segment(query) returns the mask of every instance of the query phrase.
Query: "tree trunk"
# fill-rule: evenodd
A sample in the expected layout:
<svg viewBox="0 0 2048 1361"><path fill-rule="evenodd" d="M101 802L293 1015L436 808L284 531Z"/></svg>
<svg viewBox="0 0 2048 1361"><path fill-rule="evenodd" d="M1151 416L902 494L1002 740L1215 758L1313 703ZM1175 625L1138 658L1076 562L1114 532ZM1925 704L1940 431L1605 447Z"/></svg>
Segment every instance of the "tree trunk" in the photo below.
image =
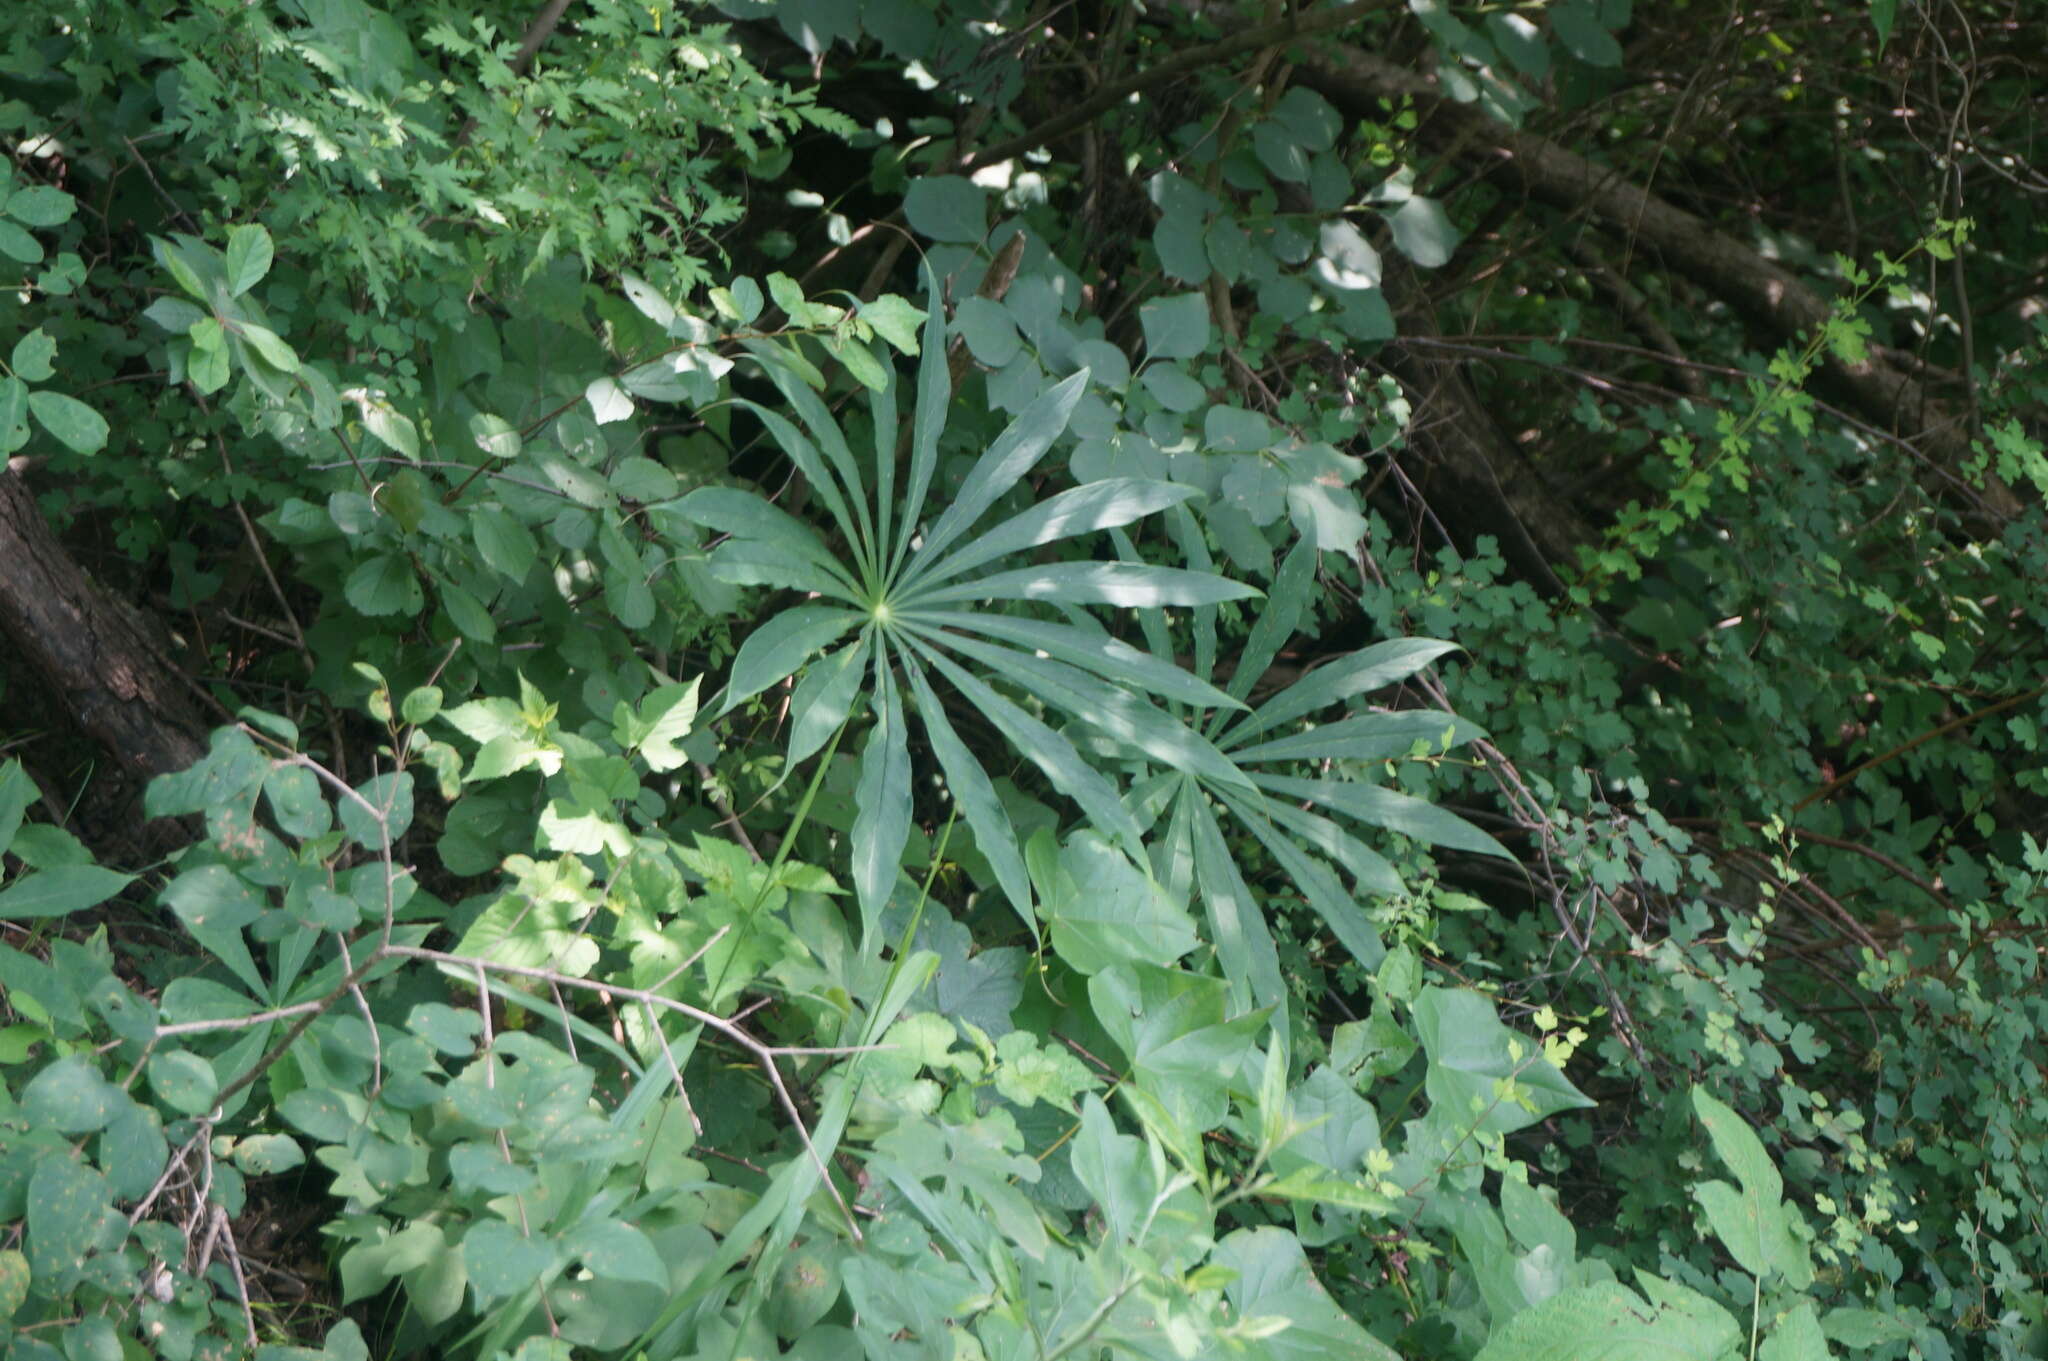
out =
<svg viewBox="0 0 2048 1361"><path fill-rule="evenodd" d="M0 635L73 718L79 729L105 749L122 768L143 779L186 768L204 755L206 726L177 674L138 625L85 575L51 533L20 475L0 467Z"/></svg>
<svg viewBox="0 0 2048 1361"><path fill-rule="evenodd" d="M1423 115L1418 135L1455 158L1490 165L1496 174L1512 178L1532 196L1564 211L1588 214L1614 231L1655 251L1666 262L1782 340L1812 335L1830 316L1830 303L1801 279L1705 222L1624 179L1623 174L1442 96L1436 82L1354 47L1328 42L1297 70L1297 77L1352 118L1377 118L1382 100L1415 99ZM1955 485L1963 485L1956 471L1972 452L1967 417L1934 398L1917 378L1886 361L1874 349L1858 363L1825 354L1819 378L1872 424L1919 446ZM2002 523L2019 514L2022 504L2009 486L1988 473L1983 489L1971 491L1983 510Z"/></svg>

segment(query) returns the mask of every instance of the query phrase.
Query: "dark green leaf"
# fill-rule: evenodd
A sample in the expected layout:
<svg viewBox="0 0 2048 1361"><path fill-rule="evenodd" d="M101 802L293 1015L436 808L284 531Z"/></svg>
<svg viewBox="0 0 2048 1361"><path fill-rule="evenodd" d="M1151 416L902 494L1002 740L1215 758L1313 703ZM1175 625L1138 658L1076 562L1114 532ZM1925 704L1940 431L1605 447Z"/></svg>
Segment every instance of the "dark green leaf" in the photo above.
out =
<svg viewBox="0 0 2048 1361"><path fill-rule="evenodd" d="M945 242L978 243L986 232L986 191L963 177L950 174L914 179L904 193L904 213L912 229L934 240Z"/></svg>
<svg viewBox="0 0 2048 1361"><path fill-rule="evenodd" d="M110 431L106 420L94 409L68 395L46 390L34 390L28 394L28 407L47 432L76 453L91 455L105 446Z"/></svg>
<svg viewBox="0 0 2048 1361"><path fill-rule="evenodd" d="M63 915L93 907L121 891L134 878L93 864L57 866L24 875L0 891L0 920L22 920Z"/></svg>

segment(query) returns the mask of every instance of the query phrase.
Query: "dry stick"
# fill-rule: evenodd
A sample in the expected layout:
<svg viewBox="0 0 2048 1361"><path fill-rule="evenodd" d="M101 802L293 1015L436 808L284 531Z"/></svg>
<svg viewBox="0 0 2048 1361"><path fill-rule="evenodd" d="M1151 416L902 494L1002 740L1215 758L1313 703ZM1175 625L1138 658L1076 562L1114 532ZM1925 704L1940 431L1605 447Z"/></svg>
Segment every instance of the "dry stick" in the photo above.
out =
<svg viewBox="0 0 2048 1361"><path fill-rule="evenodd" d="M225 1209L217 1204L213 1208L214 1229L224 1246L224 1251L235 1281L243 1316L248 1344L252 1347L258 1346L259 1341L245 1276L238 1250Z"/></svg>
<svg viewBox="0 0 2048 1361"><path fill-rule="evenodd" d="M695 1135L701 1138L703 1134L703 1126L688 1096L682 1072L675 1058L662 1022L651 1005L643 1002L642 1009L645 1021L659 1041L663 1054L676 1085L678 1096Z"/></svg>
<svg viewBox="0 0 2048 1361"><path fill-rule="evenodd" d="M349 983L349 990L357 1004L368 1029L374 1075L369 1095L374 1100L381 1091L383 1076L381 1057L381 1046L376 1019L359 984ZM335 933L346 973L352 973L353 965L349 943L345 935L337 929Z"/></svg>
<svg viewBox="0 0 2048 1361"><path fill-rule="evenodd" d="M715 808L722 815L718 826L729 826L754 862L765 863L764 858L751 838L722 788L718 784L714 773L706 763L698 761L693 764Z"/></svg>

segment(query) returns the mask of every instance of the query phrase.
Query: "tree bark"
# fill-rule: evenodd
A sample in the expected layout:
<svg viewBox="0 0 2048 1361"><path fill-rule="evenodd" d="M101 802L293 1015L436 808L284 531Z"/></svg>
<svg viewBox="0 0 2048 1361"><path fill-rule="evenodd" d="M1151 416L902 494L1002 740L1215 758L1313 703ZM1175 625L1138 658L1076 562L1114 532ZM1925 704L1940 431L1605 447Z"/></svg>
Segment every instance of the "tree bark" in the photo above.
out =
<svg viewBox="0 0 2048 1361"><path fill-rule="evenodd" d="M104 748L122 768L143 779L185 768L204 756L206 726L175 672L138 625L86 576L52 535L25 483L14 471L0 470L0 634L73 718L80 730Z"/></svg>
<svg viewBox="0 0 2048 1361"><path fill-rule="evenodd" d="M1424 115L1418 135L1458 159L1489 164L1497 174L1513 178L1529 195L1566 211L1584 213L1659 253L1666 263L1731 304L1754 323L1786 340L1812 335L1830 316L1830 302L1798 277L1705 222L1626 180L1619 172L1568 151L1539 136L1501 125L1476 108L1443 97L1436 82L1347 44L1325 43L1297 69L1297 80L1317 90L1351 118L1376 118L1381 100L1414 98ZM1819 378L1874 425L1919 445L1935 462L1953 473L1972 453L1967 416L1933 397L1917 378L1886 361L1873 349L1861 362L1825 354ZM2012 488L1989 473L1982 490L1975 493L1983 509L2003 523L2023 509Z"/></svg>

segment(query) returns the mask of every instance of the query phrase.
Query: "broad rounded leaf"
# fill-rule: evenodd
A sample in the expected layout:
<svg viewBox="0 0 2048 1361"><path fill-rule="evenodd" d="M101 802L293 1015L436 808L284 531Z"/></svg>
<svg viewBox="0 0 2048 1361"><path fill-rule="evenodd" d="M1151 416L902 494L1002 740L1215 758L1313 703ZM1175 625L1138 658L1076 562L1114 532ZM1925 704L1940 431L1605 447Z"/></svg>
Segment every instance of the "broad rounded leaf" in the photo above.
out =
<svg viewBox="0 0 2048 1361"><path fill-rule="evenodd" d="M1148 357L1158 359L1185 359L1201 355L1210 344L1211 326L1208 300L1201 292L1192 292L1149 300L1140 307L1140 322L1146 343Z"/></svg>
<svg viewBox="0 0 2048 1361"><path fill-rule="evenodd" d="M8 216L30 227L49 228L59 226L71 219L76 209L76 203L72 195L51 185L30 185L5 198L5 211Z"/></svg>
<svg viewBox="0 0 2048 1361"><path fill-rule="evenodd" d="M1438 202L1434 198L1410 197L1392 216L1390 222L1396 246L1417 264L1427 268L1440 267L1448 262L1459 241L1459 234Z"/></svg>
<svg viewBox="0 0 2048 1361"><path fill-rule="evenodd" d="M381 616L396 614L416 615L424 603L424 593L409 559L398 553L380 553L367 558L356 567L344 584L344 593L350 605L364 615Z"/></svg>
<svg viewBox="0 0 2048 1361"><path fill-rule="evenodd" d="M31 1124L71 1135L90 1133L103 1127L114 1112L121 1093L103 1077L87 1056L77 1055L51 1063L29 1081L20 1098L22 1111Z"/></svg>
<svg viewBox="0 0 2048 1361"><path fill-rule="evenodd" d="M245 293L268 274L273 258L273 244L268 232L262 225L248 224L235 227L230 231L226 251L226 268L230 293L236 297Z"/></svg>
<svg viewBox="0 0 2048 1361"><path fill-rule="evenodd" d="M482 1299L493 1300L528 1288L558 1262L555 1246L546 1240L526 1237L513 1225L492 1219L473 1225L460 1246L471 1284Z"/></svg>
<svg viewBox="0 0 2048 1361"><path fill-rule="evenodd" d="M987 191L961 176L943 175L914 179L904 195L904 213L911 227L924 236L943 242L976 243L985 235Z"/></svg>
<svg viewBox="0 0 2048 1361"><path fill-rule="evenodd" d="M213 1067L203 1058L186 1050L160 1052L151 1058L148 1069L151 1088L161 1100L174 1109L186 1115L202 1115L212 1108L219 1086Z"/></svg>
<svg viewBox="0 0 2048 1361"><path fill-rule="evenodd" d="M1568 50L1581 60L1593 66L1619 67L1624 54L1614 36L1601 23L1590 5L1583 0L1563 0L1548 10L1554 31Z"/></svg>
<svg viewBox="0 0 2048 1361"><path fill-rule="evenodd" d="M46 431L74 452L88 454L96 452L105 446L109 433L108 423L96 410L71 396L47 390L35 390L28 395L28 407Z"/></svg>
<svg viewBox="0 0 2048 1361"><path fill-rule="evenodd" d="M1690 1291L1656 1304L1648 1304L1623 1285L1607 1282L1566 1290L1513 1316L1494 1331L1476 1361L1644 1361L1724 1361L1742 1339L1736 1321L1717 1305Z"/></svg>

